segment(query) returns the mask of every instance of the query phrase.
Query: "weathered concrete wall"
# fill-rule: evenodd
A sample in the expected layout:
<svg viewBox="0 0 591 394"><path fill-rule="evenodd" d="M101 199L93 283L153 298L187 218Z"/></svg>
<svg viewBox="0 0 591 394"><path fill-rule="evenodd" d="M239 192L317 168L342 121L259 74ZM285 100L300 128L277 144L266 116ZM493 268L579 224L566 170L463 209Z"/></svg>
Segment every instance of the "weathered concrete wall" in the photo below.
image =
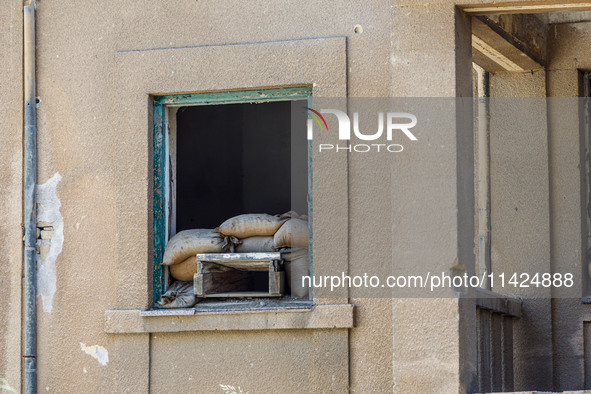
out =
<svg viewBox="0 0 591 394"><path fill-rule="evenodd" d="M112 0L73 8L71 1L57 0L38 4L39 184L59 179L52 200L63 221L63 243L52 269L43 272L42 280L57 287L39 305L39 387L48 391L77 392L215 391L219 384L234 385L248 391L456 392L460 386L473 390L476 364L474 305L455 300L317 299L316 303L349 302L356 304L355 328L277 331L105 334L105 311L111 309L141 309L149 306L151 257L150 152L151 124L148 94L280 86L317 83L315 95L434 97L470 97L470 20L450 0L434 2L399 1L286 3L281 1L173 2L140 1L124 5ZM469 268L473 262L473 196L472 129L457 127L461 119L453 115L440 126L449 132L427 137L434 148L392 158L348 156L321 161L314 173L315 231L315 268L352 267L367 256L370 244L372 260L395 264L435 261L443 272L459 262ZM10 355L0 360L0 375L17 387L20 373L20 157L20 113L1 108L0 129L7 142L0 149L14 166L0 172L4 222L0 244L8 263L0 266L3 289L10 293L9 314L0 314L3 331L0 351ZM524 211L539 220L543 230L527 241L530 257L515 248L497 258L506 262L516 257L548 267L550 250L533 246L549 241L548 223L561 206L575 216L565 203L547 207L548 183L544 149L553 150L544 145L544 129L532 131L531 155L540 160L527 190L533 189L542 212ZM5 97L20 109L21 3L13 2L0 13L3 29L1 50L12 53L0 79ZM524 388L543 374L545 388L553 376L544 363L543 372L524 369L532 359L552 357L546 344L519 359ZM517 76L506 84L507 89L533 84L536 96L543 90L544 78L537 74ZM521 173L511 173L509 191L501 193L499 209L508 210ZM539 320L545 344L549 319ZM548 304L531 306L535 313L549 312Z"/></svg>
<svg viewBox="0 0 591 394"><path fill-rule="evenodd" d="M581 136L577 97L580 93L579 70L590 70L591 62L586 50L591 39L590 23L551 26L548 35L548 66L545 73L498 73L493 76L491 92L496 97L528 97L527 101L504 104L521 108L517 117L507 116L511 111L505 108L504 117L495 116L495 106L492 111L491 152L493 269L511 272L526 269L531 272L571 272L576 279L587 275L584 260L586 230L583 223L585 212L581 173ZM588 361L589 330L586 324L591 318L588 306L581 304L580 298L529 299L524 298L524 316L515 323L515 365L516 389L579 390L590 387L590 372L585 366ZM535 292L531 289L510 290L527 297ZM546 96L551 97L547 103L529 98ZM577 284L575 291L582 296L584 289ZM552 291L553 296L560 297L560 291ZM539 292L538 297L550 296ZM503 107L501 100L496 107Z"/></svg>
<svg viewBox="0 0 591 394"><path fill-rule="evenodd" d="M354 4L312 3L306 7L282 3L225 3L214 10L208 3L179 3L174 6L150 2L133 3L122 9L113 3L74 11L66 1L39 5L40 112L41 183L58 171L62 177L58 190L64 224L64 246L56 265L57 288L51 313L39 319L44 334L40 341L40 382L52 390L106 386L113 376L124 376L117 389L166 386L164 365L179 365L175 376L188 378L192 370L190 356L183 344L199 337L199 333L159 335L107 336L100 329L105 308L144 308L148 306L149 234L149 177L147 93L208 90L314 82L319 69L335 75L329 64L342 53L332 53L313 67L297 61L311 62L318 52L297 52L306 42L295 42L284 49L280 41L340 36L346 38L346 93L352 96L453 96L470 90L456 81L469 69L469 19L456 13L451 1L428 10L424 7L392 8L389 1ZM392 306L392 300L356 299L356 325L348 338L341 332L293 335L299 354L310 357L320 351L311 336L339 345L330 360L347 360L345 341L350 341L350 382L352 391L404 392L416 383L417 355L431 375L416 387L435 391L443 381L451 389L460 385L458 353L461 331L458 325L458 306L456 300L429 301ZM315 170L315 269L326 265L347 267L348 262L367 257L367 244L377 245L373 258L394 263L391 248L393 238L407 239L405 235L392 232L393 201L402 201L413 179L401 179L394 190L389 182L391 162L345 156L314 168L331 168L330 174ZM472 247L457 238L467 234L471 242L471 223L457 217L458 203L471 219L471 202L458 192L455 171L464 154L457 153L455 133L438 136L448 148L432 160L446 162L440 173L450 177L441 191L438 175L433 174L433 195L442 195L435 207L431 198L422 202L432 213L442 207L438 226L456 229L429 251L448 268L459 258L469 263ZM80 350L80 343L103 346L109 353L109 364L102 366ZM217 367L200 365L203 369L197 382L205 388L222 383ZM314 387L331 387L334 374L312 363L304 376L315 370ZM232 59L261 47L270 48L240 66L251 70L248 78L237 72ZM252 373L248 364L224 357L225 366L236 380ZM282 335L276 334L276 345L252 350L255 359L264 351L270 360L289 353L281 347ZM424 212L423 220L415 221L417 210L395 224L398 229L411 222L420 234L422 226L433 226L432 216ZM295 52L306 56L278 68L269 56L287 56ZM340 392L348 384L344 365L337 364L341 371L333 389ZM416 22L428 13L434 30L421 33ZM339 90L319 82L319 94L338 95ZM438 330L428 329L434 312L443 318ZM227 339L225 334L208 334L209 346ZM166 345L177 347L184 357L159 351ZM232 335L233 348L248 347L239 335ZM85 309L70 300L82 290ZM276 380L279 372L261 369L261 375ZM431 33L444 32L444 42L433 42ZM149 352L153 358L149 383L146 368ZM96 280L97 267L108 274L108 279ZM412 344L423 342L424 354L414 352ZM280 388L287 391L299 391L286 380ZM61 334L65 321L70 321L67 337ZM412 48L416 47L432 56L431 61ZM228 77L220 74L220 64L226 65ZM332 189L323 194L321 184L330 184ZM396 335L393 314L401 325ZM62 21L73 21L65 33ZM235 45L242 43L256 43L245 49ZM440 71L440 59L447 66L444 75ZM274 333L248 335L274 338ZM444 352L437 344L448 338ZM355 24L362 26L362 33L354 33ZM461 30L461 39L455 41L456 28ZM324 219L321 212L329 212L334 218ZM464 176L472 171L469 158ZM411 26L418 36L404 30ZM334 201L335 189L342 199ZM393 358L395 342L400 349ZM413 161L397 165L400 170ZM172 52L156 49L181 48ZM226 383L241 386L240 380ZM463 67L455 67L459 57ZM310 15L323 15L317 21ZM454 117L449 126L455 129Z"/></svg>
<svg viewBox="0 0 591 394"><path fill-rule="evenodd" d="M221 392L219 385L239 386L246 392L296 392L300 393L317 392L343 392L347 386L342 384L348 380L348 358L334 355L346 355L348 346L346 329L337 332L320 330L316 331L307 331L261 332L254 331L246 332L208 333L152 334L150 389L155 392Z"/></svg>
<svg viewBox="0 0 591 394"><path fill-rule="evenodd" d="M463 266L470 270L474 265L473 243L474 225L472 126L471 115L464 118L452 113L437 120L436 128L445 132L422 136L425 145L396 156L392 162L392 261L395 267L414 265L417 271L424 261L435 272L448 272L452 266ZM476 344L475 304L461 304L455 299L397 299L393 299L394 372L394 392L456 392L460 386L469 391L477 391L477 382L473 380L476 364L476 348L469 345L464 349L463 344ZM392 52L391 57L392 88L391 95L395 97L471 97L471 33L470 18L455 9L451 1L426 4L411 2L393 2Z"/></svg>
<svg viewBox="0 0 591 394"><path fill-rule="evenodd" d="M64 1L38 4L39 129L39 181L42 185L59 173L56 195L63 220L63 246L55 262L54 277L45 278L56 283L50 312L42 302L39 308L39 387L52 392L168 391L215 392L221 383L240 387L246 391L308 392L322 390L344 392L349 384L349 352L351 365L351 389L362 392L368 389L384 392L392 391L392 323L389 301L358 300L357 327L350 332L356 345L349 350L348 330L266 331L112 335L104 333L104 310L122 308L147 308L150 300L150 166L149 149L151 134L148 94L280 86L316 83L315 95L381 96L389 94L390 2L354 3L313 2L304 7L297 3L242 2L208 3L180 2L164 4L147 1L122 6L116 2L104 2L79 9ZM318 235L315 264L348 265L348 256L348 187L361 196L363 185L348 185L348 161L340 159L323 165L333 173L315 171L315 223ZM356 225L367 226L368 214L389 230L389 220L370 199L357 205L351 214ZM374 167L362 162L350 164L356 178ZM390 261L389 240L378 257ZM355 34L354 25L361 25L364 32ZM390 212L387 187L384 202ZM330 184L334 189L323 191L322 184ZM343 198L335 205L334 191ZM351 238L365 232L362 226ZM362 243L355 243L356 251L364 248ZM385 232L382 237L388 241L392 234Z"/></svg>
<svg viewBox="0 0 591 394"><path fill-rule="evenodd" d="M584 266L586 229L583 225L585 216L585 202L582 187L581 135L579 114L577 108L578 102L572 98L579 97L579 79L578 70L591 70L591 56L588 50L591 40L591 23L584 23L555 25L550 27L548 37L548 68L547 72L548 96L552 97L549 104L549 118L550 188L552 237L552 267L554 272L573 272L575 278L587 276L587 270ZM591 320L591 311L588 305L582 305L579 298L573 299L553 299L552 304L554 357L555 371L554 375L555 391L591 388L591 376L588 366L591 361L591 357L588 352L590 341L585 324ZM583 288L577 290L583 295Z"/></svg>
<svg viewBox="0 0 591 394"><path fill-rule="evenodd" d="M546 64L547 34L547 27L542 20L535 15L529 14L503 14L499 15L492 15L485 17L481 17L481 20L488 24L493 29L519 49L537 62L542 65Z"/></svg>
<svg viewBox="0 0 591 394"><path fill-rule="evenodd" d="M494 273L504 273L507 278L516 273L526 272L531 274L551 272L550 261L550 220L548 168L548 131L546 109L546 79L543 70L530 73L517 73L501 72L491 75L491 129L490 133L491 213L491 265ZM524 297L523 316L514 323L514 364L515 390L552 390L552 320L550 306L550 289L500 287L497 282L494 291Z"/></svg>
<svg viewBox="0 0 591 394"><path fill-rule="evenodd" d="M15 0L4 3L0 10L0 67L0 90L2 94L2 104L0 108L0 157L3 163L0 173L0 292L3 296L0 299L0 378L6 379L11 386L19 391L21 376L21 300L22 224L22 120L23 113L22 88L22 13L21 2Z"/></svg>

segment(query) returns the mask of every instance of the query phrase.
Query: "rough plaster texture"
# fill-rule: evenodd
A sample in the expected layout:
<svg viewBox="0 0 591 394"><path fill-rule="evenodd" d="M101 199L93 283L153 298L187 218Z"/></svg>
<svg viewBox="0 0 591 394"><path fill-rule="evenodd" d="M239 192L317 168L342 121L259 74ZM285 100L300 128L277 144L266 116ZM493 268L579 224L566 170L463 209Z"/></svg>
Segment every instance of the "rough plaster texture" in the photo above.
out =
<svg viewBox="0 0 591 394"><path fill-rule="evenodd" d="M472 387L469 378L475 367L475 348L462 349L462 343L475 343L473 306L452 300L351 300L357 305L355 329L272 332L226 332L110 335L104 332L104 311L115 308L143 308L149 305L150 229L150 115L148 94L317 83L314 94L364 96L470 96L470 31L468 18L456 10L452 1L419 2L415 0L359 2L287 2L269 1L208 3L140 1L124 5L111 0L76 8L64 0L38 4L39 151L39 183L44 183L58 171L63 177L58 189L64 225L64 245L56 266L57 289L50 314L39 313L39 387L52 392L127 392L168 391L176 385L181 391L227 384L257 391L344 391L369 392L456 392L460 386ZM394 264L434 259L445 270L458 260L470 266L472 230L468 212L472 210L471 130L456 131L457 117L442 122L443 133L426 138L437 149L416 151L392 161L377 159L315 158L315 262L348 269L372 247L372 257ZM0 359L0 371L18 388L20 371L20 171L20 67L21 13L19 1L1 9L3 48L12 55L0 57L7 63L0 80L9 105L1 107L0 130L4 139L0 151L11 165L0 172L3 217L1 246L8 263L0 265L3 289L10 293L9 314L0 314L0 326L6 327L0 347L9 357ZM80 343L99 344L109 352L109 362L105 367L80 350ZM362 25L363 33L354 34L354 25ZM447 229L433 235L432 228Z"/></svg>
<svg viewBox="0 0 591 394"><path fill-rule="evenodd" d="M591 65L591 57L586 49L591 39L591 23L579 23L550 26L548 36L548 49L549 63L547 73L548 96L553 97L548 106L550 131L549 137L551 221L552 229L551 247L552 253L552 269L557 272L574 271L575 277L588 274L584 268L586 227L582 226L585 210L585 202L581 186L581 134L579 126L578 101L572 98L579 96L579 80L578 69L589 70ZM591 387L591 375L588 368L591 359L588 350L591 345L589 337L585 335L584 325L591 320L591 310L588 305L580 303L580 299L554 299L552 303L554 359L554 390L578 390ZM585 290L579 288L580 294Z"/></svg>
<svg viewBox="0 0 591 394"><path fill-rule="evenodd" d="M66 1L38 4L38 93L42 101L39 110L39 183L44 183L57 171L63 176L58 188L64 225L64 246L56 264L57 287L51 313L39 317L39 386L54 391L147 391L149 386L154 392L173 383L168 365L175 365L180 376L200 365L201 376L193 382L204 388L221 383L246 385L288 375L277 387L289 392L314 387L342 393L348 385L348 334L345 329L283 334L253 332L228 334L175 334L149 339L149 334L108 335L103 332L104 311L113 308L146 308L149 298L150 181L149 143L151 135L148 94L293 85L316 83L315 95L382 95L388 93L389 30L383 25L389 21L388 3L343 4L335 15L333 3L323 2L308 5L260 2L220 4L214 8L204 3L178 2L173 6L148 1L121 6L112 1L77 9ZM323 164L327 174L318 171L316 212L333 212L333 220L317 214L318 244L330 245L314 258L347 267L348 208L347 163L341 158ZM187 350L207 349L206 356L215 356L215 347L231 343L231 350L243 356L239 359L220 353L218 360L238 381L218 382L217 369L210 363L192 362L200 357ZM357 357L365 365L361 373L380 387L389 388L391 384L371 374L371 364L377 352L385 362L392 348L374 346L370 351L361 348ZM289 363L284 346L311 362L302 367L312 382L303 386L291 369L273 366L278 361ZM80 343L103 346L110 356L105 367L80 350ZM376 344L392 337L388 331L381 333L371 318L361 336L373 335ZM264 361L255 376L241 359L251 354ZM342 197L337 205L333 199L321 198L330 191ZM313 20L310 15L329 16L330 21ZM363 25L363 33L354 35L354 25ZM152 353L152 376L148 381L149 368ZM391 321L379 320L387 328ZM179 350L170 352L169 345Z"/></svg>
<svg viewBox="0 0 591 394"><path fill-rule="evenodd" d="M0 249L0 292L4 295L0 301L0 378L5 378L11 386L20 391L21 385L21 359L20 355L21 339L21 308L22 220L22 57L22 13L21 2L16 0L3 3L0 12L0 59L0 89L2 93L2 104L0 108L0 155L3 164L0 173Z"/></svg>
<svg viewBox="0 0 591 394"><path fill-rule="evenodd" d="M451 111L430 126L446 132L422 136L422 145L395 157L392 163L392 223L393 227L392 260L394 266L416 264L424 261L437 272L448 272L453 265L472 267L474 263L473 245L474 217L472 129L472 119L465 124L459 107L452 107L459 112ZM460 312L463 308L456 299L394 299L393 304L394 392L475 391L476 352L474 346L462 347L459 342L476 344L474 307L460 319ZM396 2L393 6L392 52L391 57L392 97L471 97L471 30L469 18L456 10L451 2L430 4L427 8L424 4L403 4Z"/></svg>
<svg viewBox="0 0 591 394"><path fill-rule="evenodd" d="M152 366L150 380L150 388L155 392L185 392L204 393L221 392L219 384L239 386L246 392L288 392L303 393L323 391L328 392L347 392L347 373L348 335L347 330L327 331L312 331L262 332L253 331L245 332L228 332L221 334L210 332L203 332L198 335L187 333L164 333L152 334Z"/></svg>
<svg viewBox="0 0 591 394"><path fill-rule="evenodd" d="M546 111L546 86L545 73L541 71L530 73L496 73L491 78L491 228L491 263L493 272L504 273L508 277L514 273L528 272L532 274L550 272L550 220L548 166L548 131ZM501 288L497 285L495 292L524 296L523 316L514 322L514 382L516 390L531 389L552 390L552 322L549 298L551 294L550 289L514 288Z"/></svg>
<svg viewBox="0 0 591 394"><path fill-rule="evenodd" d="M541 19L534 15L530 14L508 14L506 15L491 15L483 20L491 26L496 31L511 42L511 43L540 64L544 66L546 58L547 41L547 27Z"/></svg>

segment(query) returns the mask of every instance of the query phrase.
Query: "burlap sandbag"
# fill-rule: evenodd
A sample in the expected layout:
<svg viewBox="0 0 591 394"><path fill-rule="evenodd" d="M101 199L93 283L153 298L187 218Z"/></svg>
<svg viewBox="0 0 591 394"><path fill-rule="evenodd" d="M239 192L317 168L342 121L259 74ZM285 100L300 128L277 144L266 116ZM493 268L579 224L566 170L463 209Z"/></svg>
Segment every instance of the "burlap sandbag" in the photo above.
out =
<svg viewBox="0 0 591 394"><path fill-rule="evenodd" d="M293 297L300 298L307 298L309 293L309 288L302 285L302 277L310 275L309 270L309 265L308 250L304 249L283 249L280 254L284 260L284 264L286 273L287 284L289 285L292 298Z"/></svg>
<svg viewBox="0 0 591 394"><path fill-rule="evenodd" d="M180 263L169 266L169 272L172 277L178 280L183 281L193 281L193 277L197 270L197 260L195 256L192 256Z"/></svg>
<svg viewBox="0 0 591 394"><path fill-rule="evenodd" d="M271 235L266 237L252 237L239 240L235 247L235 252L238 253L263 252L272 252L276 250L273 248L274 239ZM180 263L171 265L169 267L169 273L174 278L181 281L193 281L194 275L197 271L197 261L196 256L192 255Z"/></svg>
<svg viewBox="0 0 591 394"><path fill-rule="evenodd" d="M166 245L162 265L172 265L180 263L184 261L191 256L200 253L222 253L223 236L216 230L197 229L195 230L185 230L178 233L172 237Z"/></svg>
<svg viewBox="0 0 591 394"><path fill-rule="evenodd" d="M228 219L217 228L223 234L233 236L240 238L245 238L257 236L272 236L286 220L267 214L244 214Z"/></svg>
<svg viewBox="0 0 591 394"><path fill-rule="evenodd" d="M282 214L275 215L275 216L280 218L281 219L287 219L296 218L304 220L307 220L309 216L305 215L301 215L299 214L295 211L291 210Z"/></svg>
<svg viewBox="0 0 591 394"><path fill-rule="evenodd" d="M163 308L189 308L195 305L198 300L194 294L193 281L189 282L177 281L172 284L162 296L160 301L158 301L158 305Z"/></svg>
<svg viewBox="0 0 591 394"><path fill-rule="evenodd" d="M274 246L276 249L283 248L302 248L307 249L309 240L308 223L307 221L300 219L293 218L285 222L278 231L274 234Z"/></svg>
<svg viewBox="0 0 591 394"><path fill-rule="evenodd" d="M256 236L254 237L244 238L240 240L241 243L236 246L235 251L238 253L265 252L271 252L275 251L274 246L274 237L270 236Z"/></svg>

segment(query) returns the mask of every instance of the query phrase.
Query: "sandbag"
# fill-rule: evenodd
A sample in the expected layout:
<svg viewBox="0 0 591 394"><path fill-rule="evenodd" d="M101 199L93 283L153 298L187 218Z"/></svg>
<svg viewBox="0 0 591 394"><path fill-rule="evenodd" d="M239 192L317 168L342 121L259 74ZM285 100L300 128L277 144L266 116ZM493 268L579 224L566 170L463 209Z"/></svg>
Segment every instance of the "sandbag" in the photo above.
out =
<svg viewBox="0 0 591 394"><path fill-rule="evenodd" d="M189 308L195 305L198 300L194 294L193 282L175 281L162 296L160 301L158 301L158 305L163 308Z"/></svg>
<svg viewBox="0 0 591 394"><path fill-rule="evenodd" d="M289 286L292 297L299 298L307 298L309 293L309 288L302 285L302 277L310 275L309 270L309 263L308 250L304 249L283 249L281 253L282 259L284 259L284 265L286 273L286 279Z"/></svg>
<svg viewBox="0 0 591 394"><path fill-rule="evenodd" d="M291 210L282 214L275 215L275 216L280 218L281 219L287 219L296 218L304 220L307 220L309 216L305 215L300 215L295 211Z"/></svg>
<svg viewBox="0 0 591 394"><path fill-rule="evenodd" d="M235 245L235 252L238 253L263 252L271 252L275 251L273 244L275 239L271 236L263 237L257 236L233 241ZM171 265L169 267L169 273L174 278L181 281L193 281L195 272L197 274L197 263L198 261L194 255L192 255L180 263Z"/></svg>
<svg viewBox="0 0 591 394"><path fill-rule="evenodd" d="M218 229L222 234L241 238L245 238L257 236L272 236L286 220L267 214L244 214L242 215L236 216L227 220L218 227Z"/></svg>
<svg viewBox="0 0 591 394"><path fill-rule="evenodd" d="M307 249L309 240L308 223L307 221L300 219L293 218L285 222L278 231L274 234L274 246L276 249L288 247L293 248L302 248Z"/></svg>
<svg viewBox="0 0 591 394"><path fill-rule="evenodd" d="M295 211L291 210L282 214L275 215L275 216L280 218L281 219L287 219L296 218L300 218L300 215Z"/></svg>
<svg viewBox="0 0 591 394"><path fill-rule="evenodd" d="M222 246L221 246L223 251L226 252L235 253L235 247L241 243L240 239L236 237L232 236L227 236L220 233L223 238Z"/></svg>
<svg viewBox="0 0 591 394"><path fill-rule="evenodd" d="M256 236L254 237L244 238L239 241L242 242L235 247L235 251L238 253L265 252L271 252L275 251L274 244L274 237L270 236Z"/></svg>
<svg viewBox="0 0 591 394"><path fill-rule="evenodd" d="M200 253L222 253L223 236L216 230L195 229L197 230L185 230L178 233L170 239L165 248L162 265L172 265L180 263L184 261L191 256Z"/></svg>
<svg viewBox="0 0 591 394"><path fill-rule="evenodd" d="M169 266L169 272L172 277L178 280L183 281L193 281L194 275L197 271L197 260L195 256L192 256L180 263Z"/></svg>

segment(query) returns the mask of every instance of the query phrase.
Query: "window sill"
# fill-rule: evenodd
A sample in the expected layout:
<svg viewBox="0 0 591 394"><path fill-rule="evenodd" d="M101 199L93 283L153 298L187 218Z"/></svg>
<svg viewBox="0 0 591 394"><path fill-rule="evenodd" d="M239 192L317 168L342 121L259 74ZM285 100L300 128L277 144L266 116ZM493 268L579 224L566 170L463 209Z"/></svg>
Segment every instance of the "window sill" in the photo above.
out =
<svg viewBox="0 0 591 394"><path fill-rule="evenodd" d="M353 304L329 304L292 307L246 308L220 310L193 308L189 309L131 310L106 310L105 315L105 333L114 334L202 331L253 330L300 329L341 329L353 327Z"/></svg>

